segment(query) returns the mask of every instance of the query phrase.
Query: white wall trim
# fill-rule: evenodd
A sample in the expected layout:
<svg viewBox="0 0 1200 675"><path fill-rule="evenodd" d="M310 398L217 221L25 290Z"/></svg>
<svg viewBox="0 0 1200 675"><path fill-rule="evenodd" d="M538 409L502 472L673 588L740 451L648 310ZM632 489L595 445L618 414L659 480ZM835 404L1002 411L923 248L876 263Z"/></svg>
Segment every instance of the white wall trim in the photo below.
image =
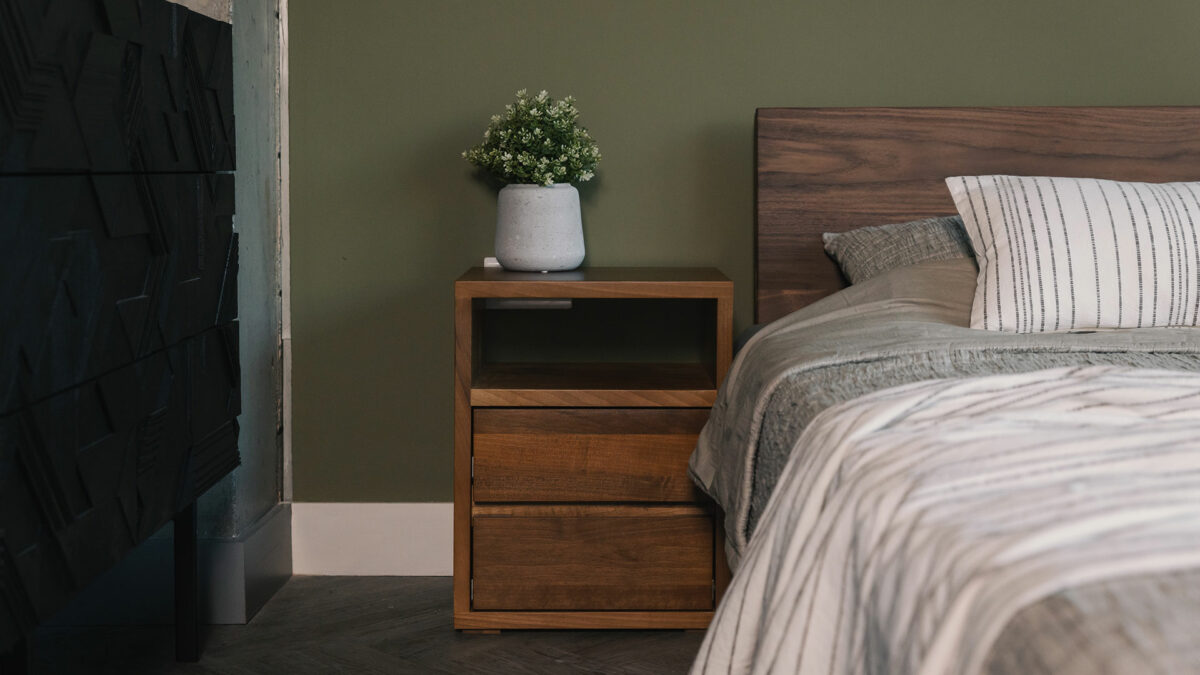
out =
<svg viewBox="0 0 1200 675"><path fill-rule="evenodd" d="M299 575L397 576L451 576L453 567L453 503L324 503L300 502L292 505L293 572Z"/></svg>
<svg viewBox="0 0 1200 675"><path fill-rule="evenodd" d="M278 153L279 165L279 242L281 313L282 389L281 414L282 432L281 501L292 502L293 494L292 434L292 350L290 260L290 149L289 60L288 28L289 24L289 0L278 0L279 48L279 76L277 80L277 88L279 143Z"/></svg>

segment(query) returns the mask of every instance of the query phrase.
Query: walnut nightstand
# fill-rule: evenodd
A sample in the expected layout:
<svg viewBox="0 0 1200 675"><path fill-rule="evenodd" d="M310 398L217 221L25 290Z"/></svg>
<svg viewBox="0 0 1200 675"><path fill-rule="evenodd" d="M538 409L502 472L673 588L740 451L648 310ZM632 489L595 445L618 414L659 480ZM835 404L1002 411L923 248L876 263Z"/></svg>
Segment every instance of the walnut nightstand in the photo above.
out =
<svg viewBox="0 0 1200 675"><path fill-rule="evenodd" d="M474 268L455 283L454 628L487 631L522 628L705 628L728 579L719 518L714 506L690 483L686 463L731 360L733 283L712 268L595 268L547 274L509 272L496 268Z"/></svg>

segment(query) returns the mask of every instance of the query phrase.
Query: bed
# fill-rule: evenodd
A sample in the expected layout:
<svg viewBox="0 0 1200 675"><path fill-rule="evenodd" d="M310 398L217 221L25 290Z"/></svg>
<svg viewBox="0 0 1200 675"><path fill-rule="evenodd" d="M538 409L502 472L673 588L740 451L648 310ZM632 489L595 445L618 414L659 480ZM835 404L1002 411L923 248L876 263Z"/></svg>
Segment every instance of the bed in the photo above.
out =
<svg viewBox="0 0 1200 675"><path fill-rule="evenodd" d="M726 552L736 575L700 651L695 672L1192 672L1200 668L1200 652L1191 637L1200 629L1199 537L1191 529L1170 530L1181 551L1156 551L1156 563L1119 569L1091 562L1118 559L1109 549L1097 549L1041 584L1020 585L1034 575L1016 574L1012 595L986 621L971 622L948 612L977 579L941 572L922 586L862 552L876 529L883 549L896 544L886 527L873 525L862 502L839 522L828 513L835 498L868 499L847 487L870 448L902 446L926 433L922 447L936 447L953 429L921 418L939 400L954 412L955 400L1000 398L1002 391L1044 392L1045 401L1075 401L1047 420L1016 396L1000 421L977 418L1018 445L1023 432L1048 443L1068 418L1095 426L1119 418L1179 423L1178 454L1160 460L1175 468L1148 476L1129 472L1158 496L1178 487L1188 515L1197 509L1195 483L1170 482L1193 471L1194 407L1159 400L1187 401L1200 385L1200 329L1187 327L1011 333L971 330L977 268L970 259L939 260L893 270L850 288L822 246L822 233L957 213L944 178L963 175L1072 176L1160 183L1200 179L1200 108L969 108L762 109L756 118L756 320L767 325L739 353L691 463L692 477L726 512ZM887 420L869 438L859 427L838 426L848 416ZM1065 456L1094 447L1077 433L1054 448ZM1070 490L1100 483L1056 470L1048 472ZM1035 504L1027 480L1013 483L1014 494ZM901 481L893 486L903 496L929 487ZM970 467L970 441L952 449ZM1176 513L1168 526L1200 524ZM924 604L902 597L908 592L934 597ZM1133 449L1149 443L1134 433L1126 439ZM829 544L842 531L842 558ZM1117 519L1134 510L1125 506L1108 514ZM1092 392L1124 392L1112 401ZM1115 491L1125 473L1110 477ZM1180 279L1195 275L1180 264Z"/></svg>

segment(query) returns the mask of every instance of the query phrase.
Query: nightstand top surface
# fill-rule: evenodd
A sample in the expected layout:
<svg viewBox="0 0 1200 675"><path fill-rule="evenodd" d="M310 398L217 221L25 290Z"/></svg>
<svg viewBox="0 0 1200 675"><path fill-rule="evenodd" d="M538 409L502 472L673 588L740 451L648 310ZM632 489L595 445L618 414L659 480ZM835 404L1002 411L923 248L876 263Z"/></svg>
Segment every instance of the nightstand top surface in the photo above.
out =
<svg viewBox="0 0 1200 675"><path fill-rule="evenodd" d="M710 267L593 267L564 272L539 273L506 271L501 268L474 267L463 274L456 282L456 295L475 297L575 297L712 298L732 296L733 282L718 270Z"/></svg>
<svg viewBox="0 0 1200 675"><path fill-rule="evenodd" d="M515 272L496 267L473 267L459 278L459 282L495 282L570 283L652 282L683 283L730 282L728 278L716 268L708 267L583 267L567 272Z"/></svg>

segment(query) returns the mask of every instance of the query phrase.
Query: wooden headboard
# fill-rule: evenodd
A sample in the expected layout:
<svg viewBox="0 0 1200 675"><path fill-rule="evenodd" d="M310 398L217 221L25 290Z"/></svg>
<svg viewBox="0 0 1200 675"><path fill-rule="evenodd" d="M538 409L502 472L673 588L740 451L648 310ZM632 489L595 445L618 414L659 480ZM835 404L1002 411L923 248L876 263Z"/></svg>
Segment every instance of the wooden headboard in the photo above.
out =
<svg viewBox="0 0 1200 675"><path fill-rule="evenodd" d="M957 213L943 180L946 176L988 174L1069 176L1157 182L1200 179L1200 107L1009 107L1001 108L767 108L756 111L756 321L767 323L846 286L837 268L822 250L821 233Z"/></svg>

